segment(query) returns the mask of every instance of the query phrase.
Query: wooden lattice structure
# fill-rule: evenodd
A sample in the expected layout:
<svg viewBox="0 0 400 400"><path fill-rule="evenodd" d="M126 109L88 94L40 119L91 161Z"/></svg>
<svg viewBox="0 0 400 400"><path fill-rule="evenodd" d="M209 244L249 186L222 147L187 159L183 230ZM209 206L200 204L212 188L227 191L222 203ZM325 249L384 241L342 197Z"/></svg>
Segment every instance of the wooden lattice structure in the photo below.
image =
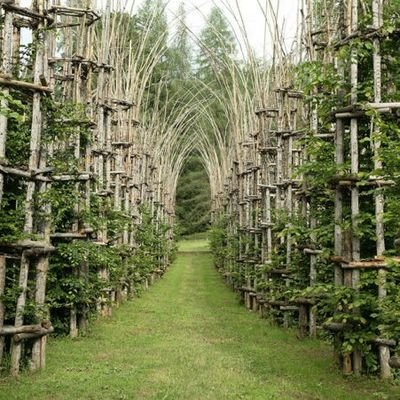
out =
<svg viewBox="0 0 400 400"><path fill-rule="evenodd" d="M42 102L51 93L48 60L46 52L48 38L45 30L52 21L51 17L44 14L44 2L37 2L31 11L21 8L13 2L2 2L2 11L4 18L2 52L2 87L6 96L16 92L30 98L31 116L30 149L29 160L18 166L7 165L7 145L8 119L6 115L1 115L1 157L2 161L1 180L1 193L3 194L9 190L8 185L15 185L19 180L25 192L24 212L25 218L23 231L28 237L34 234L38 238L4 244L1 259L1 279L3 286L0 291L4 294L7 269L19 263L18 297L15 310L15 318L13 326L3 326L3 314L0 318L2 335L12 335L12 340L9 345L11 354L11 372L15 375L19 370L23 349L27 340L31 338L31 366L35 369L44 366L46 335L53 330L44 310L41 318L37 315L33 324L28 325L24 324L24 315L27 302L28 281L30 275L34 274L35 287L34 302L38 309L44 309L46 281L49 259L49 255L54 249L50 242L50 227L46 217L50 211L47 206L42 207L42 215L35 213L34 196L47 190L50 181L48 177L47 160L48 146L44 144L42 139L43 121ZM31 30L34 44L36 45L36 53L32 61L32 76L23 76L23 71L17 72L17 77L14 71L20 67L19 43L23 26ZM3 102L3 107L8 107L7 98ZM0 307L4 314L4 304ZM1 347L3 351L3 341Z"/></svg>
<svg viewBox="0 0 400 400"><path fill-rule="evenodd" d="M33 369L44 367L47 335L54 331L46 293L46 279L53 260L49 255L57 252L56 263L62 258L62 251L82 243L75 251L91 252L96 247L101 255L104 248L121 262L116 280L106 261L94 266L91 258L84 257L78 264L66 265L58 277L52 271L52 279L70 279L80 285L90 284L95 268L102 290L96 301L98 314L110 316L113 304L117 304L134 295L137 285L146 288L163 274L170 262L169 251L161 248L149 270L140 271L131 258L142 244L137 242L135 231L141 223L140 203L150 210L150 219L155 221L152 231L159 240L170 241L174 238L170 229L164 235L164 225L173 226L173 202L169 194L172 189L163 186L163 177L156 174L151 154L145 152L137 134L139 122L133 98L136 93L123 81L124 58L115 52L108 52L109 41L115 34L116 18L108 1L101 17L91 0L80 2L52 0L35 0L29 8L19 6L17 1L2 1L0 5L3 22L1 33L1 48L2 60L0 82L2 88L0 122L0 194L2 219L22 209L23 220L21 238L5 237L0 239L0 365L10 363L12 375L17 375L29 357L29 367ZM89 320L89 305L74 299L59 312L67 321L69 335L73 337L86 330ZM25 132L30 145L21 147L28 157L16 157L11 143L15 126L20 127L26 118L31 121ZM125 222L120 231L111 232L114 217ZM15 107L24 107L24 114L18 122L12 112ZM18 292L15 304L10 304L11 298ZM70 199L63 203L65 195ZM88 218L91 213L97 217Z"/></svg>
<svg viewBox="0 0 400 400"><path fill-rule="evenodd" d="M335 351L344 373L361 373L365 361L361 348L364 340L376 352L381 377L391 377L391 368L399 365L394 350L398 342L379 329L358 344L348 345L346 333L375 321L357 322L366 318L358 306L347 309L340 304L327 323L318 319L318 305L326 303L327 294L309 295L320 283L334 285L338 291L347 289L355 298L367 291L375 294L378 310L388 295L387 282L392 282L389 267L400 260L396 257L384 255L388 251L385 221L385 204L387 195L396 196L396 181L385 170L384 151L388 144L381 141L380 121L391 121L400 104L390 99L396 91L392 87L384 97L383 84L390 85L390 73L386 64L390 58L387 43L397 31L385 31L384 15L387 4L378 0L367 2L348 0L334 6L330 1L316 2L308 1L303 12L305 29L301 38L304 48L300 58L306 57L305 93L294 66L288 58L276 57L281 61L271 69L269 93L259 102L263 105L257 110L258 133L240 145L242 149L225 186L225 207L224 212L228 221L227 236L238 240L236 261L230 254L221 269L228 283L242 293L245 306L287 327L296 324L299 329L299 337L312 336L323 330L334 337ZM335 171L322 182L316 182L311 172L324 156L323 151L330 151L326 166L320 164L319 168ZM328 222L332 224L331 237L328 241L320 233ZM376 271L376 286L367 283L363 276ZM354 322L338 322L344 312L348 312ZM369 210L374 203L374 216L366 221L362 218ZM312 150L316 143L321 150L321 155ZM371 81L372 91L362 90ZM375 251L370 253L375 234Z"/></svg>
<svg viewBox="0 0 400 400"><path fill-rule="evenodd" d="M336 179L336 215L335 250L334 262L338 264L335 284L343 284L358 290L360 283L360 274L367 270L374 269L378 270L378 283L377 294L379 299L383 299L386 295L386 268L388 264L384 257L385 247L384 207L385 199L385 188L395 183L387 179L382 174L384 166L379 153L381 141L375 137L377 128L365 110L360 109L358 90L359 84L359 55L354 48L351 52L350 70L348 74L352 90L350 96L350 104L340 109L335 109L336 125L336 162L339 166L349 161L350 167L350 174ZM360 27L358 2L348 2L343 23L343 36L337 45L337 49L356 36L362 41L372 38L373 48L371 56L372 60L373 98L364 106L381 114L390 113L398 107L398 103L382 103L382 73L381 40L379 33L383 26L383 1L373 0L371 4L372 14L372 26L365 31ZM359 233L360 215L363 204L362 193L366 190L372 190L375 204L375 219L376 253L371 257L362 245ZM378 337L374 339L379 348L380 373L384 379L391 375L389 363L391 346L395 347L395 342L389 338L382 338ZM365 134L365 129L371 137L373 151L371 155L372 160L370 170L365 171L363 166L360 141ZM352 360L346 354L342 360L344 372L351 372L360 373L362 366L362 354L356 350L352 353ZM350 203L351 215L351 226L349 231L341 229L346 201ZM360 173L367 173L368 181L362 185L358 185ZM344 152L346 142L350 142L350 152Z"/></svg>
<svg viewBox="0 0 400 400"><path fill-rule="evenodd" d="M316 336L320 331L332 336L338 361L345 374L363 372L363 340L377 357L381 376L388 379L399 364L395 351L398 341L382 323L364 337L356 338L349 344L349 332L361 332L384 312L400 259L391 241L398 232L390 229L386 210L397 197L398 175L386 154L396 139L387 133L387 125L397 128L400 103L396 101L396 84L389 63L399 55L390 49L398 34L398 28L388 29L387 3L381 0L306 1L299 57L276 53L265 93L258 93L256 112L248 116L248 98L235 110L247 115L234 115L232 144L217 136L220 154L204 132L190 139L154 116L151 129L140 124L140 105L149 75L140 82L140 72L156 64L150 59L135 70L131 44L124 46L125 32L117 30L122 17L111 9L111 1L106 1L101 19L92 1L34 0L30 8L20 7L18 1L9 0L0 2L1 26L0 198L2 227L12 226L0 239L0 364L10 364L14 376L27 364L33 369L44 367L47 336L55 330L52 323L57 312L72 338L87 328L91 306L102 316L111 316L113 306L134 295L136 286L146 288L164 273L171 260L164 243L172 243L177 179L185 158L199 141L199 151L206 160L212 182L214 223L223 220L227 253L219 267L230 286L241 294L246 307L284 326L298 326L299 337ZM47 279L72 278L72 295L95 277L99 288L95 298L82 302L74 295L57 310L57 295L48 298ZM377 316L363 316L362 301L348 306L348 299L359 299L366 292ZM318 314L331 295L339 297L326 322ZM196 104L179 115L182 132L191 125ZM333 293L315 292L321 283ZM328 238L322 234L326 224L331 231ZM149 252L144 242L148 239L153 248ZM303 67L307 76L299 79ZM339 293L348 296L345 304Z"/></svg>

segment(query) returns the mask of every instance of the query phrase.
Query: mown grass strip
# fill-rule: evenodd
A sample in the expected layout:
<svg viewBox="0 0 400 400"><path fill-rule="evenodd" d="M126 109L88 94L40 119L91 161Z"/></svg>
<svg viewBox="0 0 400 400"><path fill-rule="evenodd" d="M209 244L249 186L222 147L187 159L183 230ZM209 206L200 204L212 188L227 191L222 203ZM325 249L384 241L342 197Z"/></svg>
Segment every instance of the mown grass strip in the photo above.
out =
<svg viewBox="0 0 400 400"><path fill-rule="evenodd" d="M174 399L236 399L331 400L400 399L400 388L374 380L341 377L334 366L330 347L319 341L298 341L293 333L271 326L239 305L237 299L224 285L212 265L211 256L204 251L204 242L194 242L192 248L186 243L175 264L165 277L140 298L121 306L111 319L98 321L89 336L75 340L52 340L48 350L48 365L45 371L33 374L25 374L19 380L5 379L0 382L0 399Z"/></svg>
<svg viewBox="0 0 400 400"><path fill-rule="evenodd" d="M180 242L179 241L178 248L179 252L183 253L188 252L209 252L208 240L207 239L195 240L191 239L187 239Z"/></svg>

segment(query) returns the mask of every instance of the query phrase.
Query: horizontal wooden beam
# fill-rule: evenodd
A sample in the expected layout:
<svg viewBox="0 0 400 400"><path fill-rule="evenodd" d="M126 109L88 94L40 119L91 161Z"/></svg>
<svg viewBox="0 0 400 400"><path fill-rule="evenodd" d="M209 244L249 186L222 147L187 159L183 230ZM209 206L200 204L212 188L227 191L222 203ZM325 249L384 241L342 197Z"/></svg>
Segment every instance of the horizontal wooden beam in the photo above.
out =
<svg viewBox="0 0 400 400"><path fill-rule="evenodd" d="M8 76L3 74L0 74L0 85L5 86L29 90L35 92L42 92L47 94L51 94L53 92L52 91L49 87L36 84L12 79Z"/></svg>
<svg viewBox="0 0 400 400"><path fill-rule="evenodd" d="M38 13L27 8L18 6L10 2L6 1L1 1L0 5L3 9L7 11L11 11L12 13L33 19L43 20L47 20L51 23L55 20L50 16Z"/></svg>

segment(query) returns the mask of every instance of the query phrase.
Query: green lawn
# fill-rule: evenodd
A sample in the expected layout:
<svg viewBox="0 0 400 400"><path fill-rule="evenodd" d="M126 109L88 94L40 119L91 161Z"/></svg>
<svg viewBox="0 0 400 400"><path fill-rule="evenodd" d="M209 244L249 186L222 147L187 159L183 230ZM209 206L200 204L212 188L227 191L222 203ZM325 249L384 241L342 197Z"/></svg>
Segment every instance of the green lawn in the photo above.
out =
<svg viewBox="0 0 400 400"><path fill-rule="evenodd" d="M203 251L205 244L196 242L191 249L188 242L181 247L186 251L179 255L178 259L167 275L140 298L121 307L115 313L112 319L97 321L90 336L76 340L52 340L48 349L48 365L44 372L23 375L19 380L7 379L0 381L0 399L161 399L200 399L298 400L361 399L400 399L400 388L374 380L343 378L333 364L330 347L318 341L298 341L293 333L269 326L266 322L239 305L236 298L224 285L212 265L211 256Z"/></svg>
<svg viewBox="0 0 400 400"><path fill-rule="evenodd" d="M209 252L208 236L208 232L203 232L187 236L182 238L178 245L179 252L200 252L204 251Z"/></svg>
<svg viewBox="0 0 400 400"><path fill-rule="evenodd" d="M181 252L209 252L208 240L206 239L192 240L194 239L185 239L187 240L182 240L178 245L178 250Z"/></svg>

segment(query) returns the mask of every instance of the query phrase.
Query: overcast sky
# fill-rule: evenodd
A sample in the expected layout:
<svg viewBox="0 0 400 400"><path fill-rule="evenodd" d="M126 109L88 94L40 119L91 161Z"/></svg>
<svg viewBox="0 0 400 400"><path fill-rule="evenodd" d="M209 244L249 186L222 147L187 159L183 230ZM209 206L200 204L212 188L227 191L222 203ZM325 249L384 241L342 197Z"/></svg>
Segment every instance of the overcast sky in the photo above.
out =
<svg viewBox="0 0 400 400"><path fill-rule="evenodd" d="M186 6L188 27L197 34L201 31L208 14L213 5L217 5L224 9L232 24L235 24L235 17L239 19L241 12L245 26L251 45L261 57L264 53L264 35L266 18L264 13L271 14L270 6L265 5L270 2L267 0L184 0ZM297 21L297 15L299 0L271 0L274 9L278 11L280 24L282 27L288 48L296 35ZM173 21L173 18L182 0L169 0L168 8L170 21ZM271 56L272 51L268 33L265 52L267 57ZM236 24L235 32L237 31L238 36L242 36ZM135 0L136 8L143 0ZM240 14L238 11L239 6Z"/></svg>
<svg viewBox="0 0 400 400"><path fill-rule="evenodd" d="M217 5L224 9L229 19L233 25L236 25L235 30L239 39L243 36L240 31L235 22L235 18L240 19L241 12L243 20L251 45L260 57L265 54L268 59L272 51L267 28L267 44L264 50L264 38L266 15L271 13L270 7L266 5L271 2L275 10L279 11L279 22L282 27L288 49L296 35L298 5L300 0L184 0L187 12L187 22L189 27L195 34L199 33L204 25L205 20L213 5ZM173 25L173 18L182 0L168 0L168 8L169 20ZM128 10L134 4L134 11L144 0L110 0L114 5L119 1L126 2ZM22 6L30 7L32 0L20 0ZM98 4L104 4L106 0L92 0ZM61 0L62 4L66 0ZM240 10L238 13L238 6Z"/></svg>

